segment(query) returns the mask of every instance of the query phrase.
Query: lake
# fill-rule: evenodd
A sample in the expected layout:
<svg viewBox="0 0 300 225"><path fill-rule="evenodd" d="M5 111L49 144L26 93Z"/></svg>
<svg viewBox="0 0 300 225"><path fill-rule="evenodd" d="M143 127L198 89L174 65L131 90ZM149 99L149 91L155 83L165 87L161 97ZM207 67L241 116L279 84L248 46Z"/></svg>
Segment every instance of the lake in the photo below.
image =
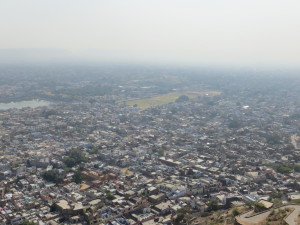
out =
<svg viewBox="0 0 300 225"><path fill-rule="evenodd" d="M19 109L25 108L26 107L35 108L43 106L48 106L52 103L47 101L34 99L35 100L25 101L14 102L6 103L0 103L0 110L6 110L14 108Z"/></svg>

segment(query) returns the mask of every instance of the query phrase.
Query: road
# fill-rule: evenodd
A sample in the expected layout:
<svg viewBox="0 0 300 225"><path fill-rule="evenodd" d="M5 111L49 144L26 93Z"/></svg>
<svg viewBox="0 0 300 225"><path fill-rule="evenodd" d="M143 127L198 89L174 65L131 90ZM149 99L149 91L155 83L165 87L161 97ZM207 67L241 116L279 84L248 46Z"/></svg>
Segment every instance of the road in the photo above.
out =
<svg viewBox="0 0 300 225"><path fill-rule="evenodd" d="M300 224L300 220L298 219L300 219L299 214L300 216L300 205L294 205L292 206L290 206L291 208L293 207L295 210L284 220L290 225L298 225ZM286 206L288 207L289 207L289 206Z"/></svg>
<svg viewBox="0 0 300 225"><path fill-rule="evenodd" d="M254 213L254 211L252 210L244 214L242 214L236 217L237 222L238 222L243 225L252 225L261 224L269 215L273 209L270 209L269 211L256 215L252 216L250 215ZM300 216L299 218L300 212L300 205L285 205L281 207L278 209L292 208L295 210L284 220L290 225L300 225Z"/></svg>

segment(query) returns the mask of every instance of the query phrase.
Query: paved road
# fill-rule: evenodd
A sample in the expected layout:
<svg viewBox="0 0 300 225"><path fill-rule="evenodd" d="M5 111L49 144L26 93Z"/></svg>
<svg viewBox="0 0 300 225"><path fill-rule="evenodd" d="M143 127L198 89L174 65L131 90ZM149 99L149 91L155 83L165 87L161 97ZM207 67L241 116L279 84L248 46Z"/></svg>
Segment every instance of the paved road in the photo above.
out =
<svg viewBox="0 0 300 225"><path fill-rule="evenodd" d="M245 214L243 214L241 215L236 218L239 223L243 225L252 225L261 223L268 217L271 212L271 210L268 211L264 213L254 216L251 217L251 216L254 212L254 210L252 210Z"/></svg>
<svg viewBox="0 0 300 225"><path fill-rule="evenodd" d="M240 224L245 225L253 225L258 224L262 222L268 217L272 210L272 209L268 211L254 216L250 216L254 211L252 210L244 214L237 216L236 219ZM297 219L299 219L300 211L300 205L286 205L281 207L278 209L293 208L294 208L294 211L284 220L290 225L300 225L300 220L298 223Z"/></svg>
<svg viewBox="0 0 300 225"><path fill-rule="evenodd" d="M289 206L285 206L288 207L296 209L284 220L290 225L298 225L300 224L300 220L298 219L300 219L299 214L300 216L300 205L293 205Z"/></svg>

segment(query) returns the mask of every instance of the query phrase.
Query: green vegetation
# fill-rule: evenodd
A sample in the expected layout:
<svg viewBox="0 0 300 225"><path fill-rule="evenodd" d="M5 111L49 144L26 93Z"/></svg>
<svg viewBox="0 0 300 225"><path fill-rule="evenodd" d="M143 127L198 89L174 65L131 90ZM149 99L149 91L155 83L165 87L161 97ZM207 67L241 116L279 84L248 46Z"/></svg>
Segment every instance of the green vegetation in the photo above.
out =
<svg viewBox="0 0 300 225"><path fill-rule="evenodd" d="M22 225L35 225L35 223L28 220L24 220L21 224Z"/></svg>
<svg viewBox="0 0 300 225"><path fill-rule="evenodd" d="M190 99L197 98L195 97L208 94L211 95L217 95L221 94L221 92L215 91L208 91L206 92L196 92L176 93L170 93L162 95L149 98L140 99L127 101L126 104L127 105L137 107L143 110L144 109L146 109L155 106L166 104L173 102L174 102L183 95L188 97ZM187 97L182 97L185 98Z"/></svg>
<svg viewBox="0 0 300 225"><path fill-rule="evenodd" d="M273 209L267 219L267 223L271 222L273 225L273 223L276 224L284 225L288 224L284 221L284 219L289 213L290 215L291 210L288 208L285 209L274 210Z"/></svg>
<svg viewBox="0 0 300 225"><path fill-rule="evenodd" d="M211 213L207 212L202 212L201 215L201 217L207 217L211 215Z"/></svg>
<svg viewBox="0 0 300 225"><path fill-rule="evenodd" d="M175 224L180 224L180 222L182 222L184 218L185 215L183 214L177 214L177 216L175 220Z"/></svg>
<svg viewBox="0 0 300 225"><path fill-rule="evenodd" d="M65 174L64 173L60 174L58 170L48 170L50 171L46 171L42 173L42 175L43 179L44 179L49 182L52 182L58 184L63 182Z"/></svg>
<svg viewBox="0 0 300 225"><path fill-rule="evenodd" d="M115 196L108 190L104 191L106 192L106 198L109 200L114 200L115 198Z"/></svg>
<svg viewBox="0 0 300 225"><path fill-rule="evenodd" d="M279 199L284 195L282 193L273 191L270 195L269 198L270 201L274 199Z"/></svg>
<svg viewBox="0 0 300 225"><path fill-rule="evenodd" d="M254 207L254 203L250 201L249 201L244 204L250 209L252 209Z"/></svg>
<svg viewBox="0 0 300 225"><path fill-rule="evenodd" d="M276 198L274 200L273 198L274 207L278 207L284 204L282 202L281 199L277 198Z"/></svg>
<svg viewBox="0 0 300 225"><path fill-rule="evenodd" d="M279 135L275 134L271 135L268 135L265 137L268 144L274 144L272 145L276 144L280 144L281 140L281 137Z"/></svg>
<svg viewBox="0 0 300 225"><path fill-rule="evenodd" d="M239 209L235 207L235 208L232 209L231 214L232 212L232 217L235 217L240 214L240 213Z"/></svg>
<svg viewBox="0 0 300 225"><path fill-rule="evenodd" d="M287 174L291 172L293 169L291 166L287 165L272 164L274 165L270 166L274 169L275 169L275 171L283 174Z"/></svg>
<svg viewBox="0 0 300 225"><path fill-rule="evenodd" d="M208 207L209 212L210 211L214 211L219 209L218 202L218 201L213 199L212 200L211 199L207 205Z"/></svg>
<svg viewBox="0 0 300 225"><path fill-rule="evenodd" d="M291 203L298 204L300 204L300 199L294 199L296 200L292 200Z"/></svg>
<svg viewBox="0 0 300 225"><path fill-rule="evenodd" d="M282 205L282 203L281 199L283 195L282 193L273 191L270 195L268 200L273 202L274 203L274 207L278 207Z"/></svg>
<svg viewBox="0 0 300 225"><path fill-rule="evenodd" d="M186 95L182 95L178 97L175 101L177 103L179 103L184 102L189 100L189 97Z"/></svg>
<svg viewBox="0 0 300 225"><path fill-rule="evenodd" d="M91 154L98 154L98 149L96 148L92 148L87 151Z"/></svg>
<svg viewBox="0 0 300 225"><path fill-rule="evenodd" d="M73 181L78 184L80 184L82 182L83 178L80 171L79 171L75 172L75 174L73 176Z"/></svg>
<svg viewBox="0 0 300 225"><path fill-rule="evenodd" d="M63 161L66 165L68 167L73 167L83 162L86 162L87 160L82 151L78 149L73 149L72 151L71 149L63 159Z"/></svg>
<svg viewBox="0 0 300 225"><path fill-rule="evenodd" d="M182 223L189 212L190 211L189 207L184 207L178 210L177 211L177 216L175 220L174 219L174 224L182 224Z"/></svg>
<svg viewBox="0 0 300 225"><path fill-rule="evenodd" d="M276 172L284 174L288 174L289 173L293 170L297 171L295 172L300 172L300 164L274 164L276 163L268 165L276 171Z"/></svg>
<svg viewBox="0 0 300 225"><path fill-rule="evenodd" d="M229 123L228 127L231 129L238 129L242 127L243 125L242 121L235 119L233 121L232 119Z"/></svg>
<svg viewBox="0 0 300 225"><path fill-rule="evenodd" d="M57 113L55 110L51 109L50 110L46 110L42 111L41 115L45 117L47 120L49 117L50 116L58 114Z"/></svg>
<svg viewBox="0 0 300 225"><path fill-rule="evenodd" d="M102 85L94 86L88 85L90 86L80 87L76 88L62 89L56 92L56 94L60 94L72 96L82 96L86 97L91 96L101 96L112 93L112 87L110 86L106 86Z"/></svg>
<svg viewBox="0 0 300 225"><path fill-rule="evenodd" d="M255 213L260 212L261 212L267 209L266 208L262 203L257 202L255 203L254 204L254 212L257 212Z"/></svg>
<svg viewBox="0 0 300 225"><path fill-rule="evenodd" d="M300 164L294 164L294 166L293 167L296 172L300 172Z"/></svg>
<svg viewBox="0 0 300 225"><path fill-rule="evenodd" d="M54 212L57 211L57 207L55 203L51 203L53 204L50 206L50 212Z"/></svg>

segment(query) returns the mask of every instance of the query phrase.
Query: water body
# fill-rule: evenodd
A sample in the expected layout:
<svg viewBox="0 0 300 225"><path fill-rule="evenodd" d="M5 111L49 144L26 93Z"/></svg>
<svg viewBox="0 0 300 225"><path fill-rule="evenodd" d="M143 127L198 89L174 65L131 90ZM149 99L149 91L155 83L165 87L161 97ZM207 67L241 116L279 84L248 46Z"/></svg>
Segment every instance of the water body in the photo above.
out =
<svg viewBox="0 0 300 225"><path fill-rule="evenodd" d="M14 108L19 109L25 108L26 107L35 108L43 106L48 106L52 103L47 101L34 99L35 100L25 101L14 102L6 103L0 103L0 110L6 110Z"/></svg>

